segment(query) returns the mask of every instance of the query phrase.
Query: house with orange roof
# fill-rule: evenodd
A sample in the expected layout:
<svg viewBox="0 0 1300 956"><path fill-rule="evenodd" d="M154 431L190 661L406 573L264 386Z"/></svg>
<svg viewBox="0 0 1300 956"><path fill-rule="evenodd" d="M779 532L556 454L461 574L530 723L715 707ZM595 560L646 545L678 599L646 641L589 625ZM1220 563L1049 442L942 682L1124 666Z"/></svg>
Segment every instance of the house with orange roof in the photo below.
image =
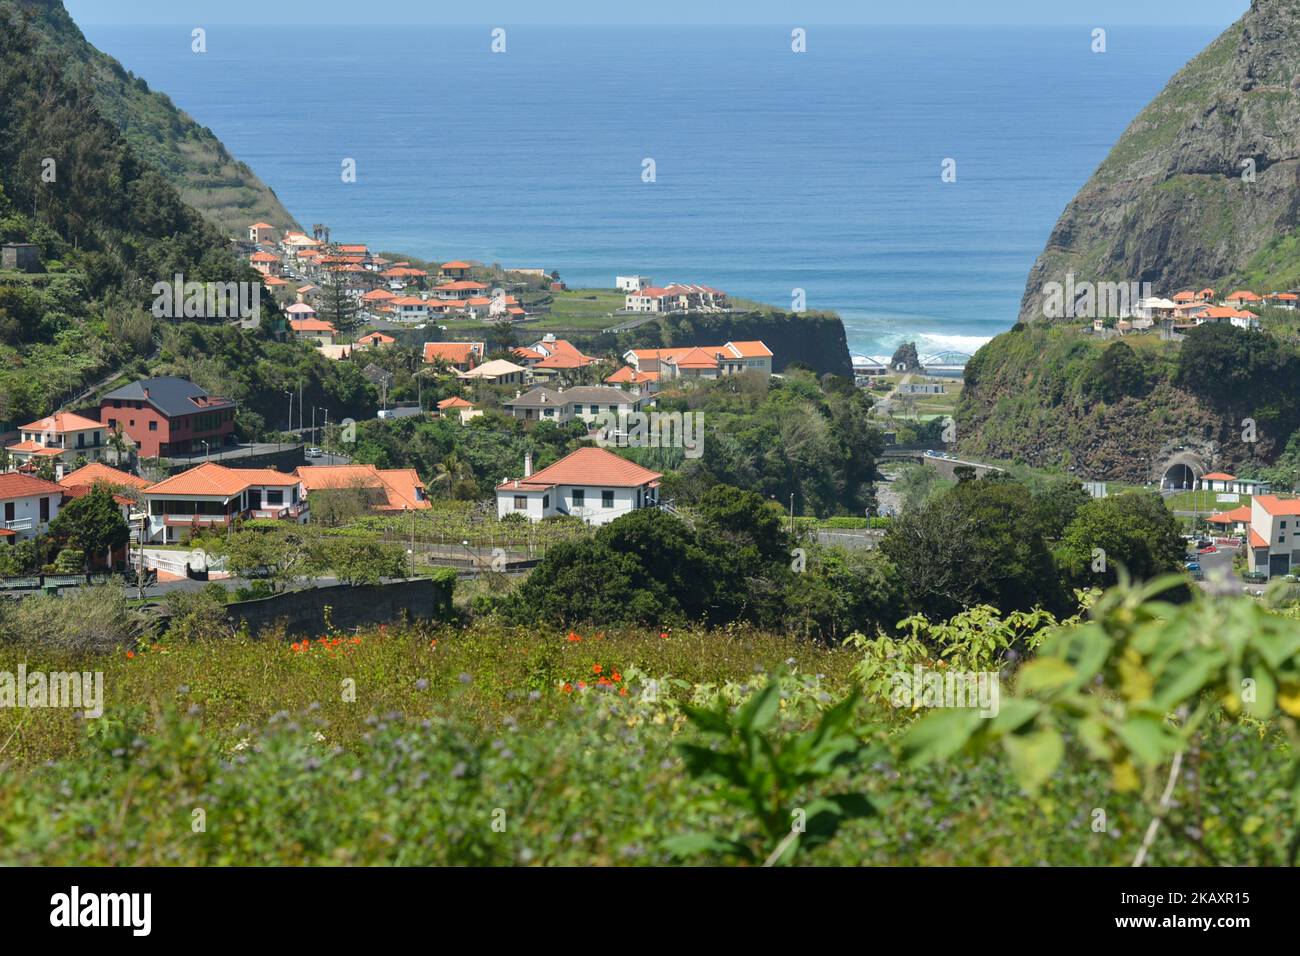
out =
<svg viewBox="0 0 1300 956"><path fill-rule="evenodd" d="M1300 572L1300 540L1297 536L1297 524L1300 520L1300 497L1291 496L1257 495L1251 501L1251 516L1247 545L1248 565L1251 572L1272 578Z"/></svg>
<svg viewBox="0 0 1300 956"><path fill-rule="evenodd" d="M1196 293L1197 299L1203 302L1209 302L1213 300L1216 293L1214 289L1207 287Z"/></svg>
<svg viewBox="0 0 1300 956"><path fill-rule="evenodd" d="M1262 297L1248 290L1237 290L1232 293L1223 300L1225 305L1243 308L1249 305L1256 305L1262 303Z"/></svg>
<svg viewBox="0 0 1300 956"><path fill-rule="evenodd" d="M458 396L454 396L439 401L436 406L436 416L442 418L448 418L454 415L458 417L463 425L473 418L481 416L484 412L472 402Z"/></svg>
<svg viewBox="0 0 1300 956"><path fill-rule="evenodd" d="M436 298L443 299L466 299L470 297L484 295L488 290L488 286L484 283L467 280L458 280L435 286L431 291Z"/></svg>
<svg viewBox="0 0 1300 956"><path fill-rule="evenodd" d="M281 267L279 257L269 252L259 250L250 255L250 263L253 268L264 276L279 276Z"/></svg>
<svg viewBox="0 0 1300 956"><path fill-rule="evenodd" d="M414 469L379 469L371 464L298 466L296 473L308 494L325 490L355 488L367 491L370 507L379 512L396 512L427 509L431 507L427 497L425 486Z"/></svg>
<svg viewBox="0 0 1300 956"><path fill-rule="evenodd" d="M1177 293L1172 297L1172 301L1178 304L1185 304L1197 301L1197 297L1195 293L1190 290L1184 290Z"/></svg>
<svg viewBox="0 0 1300 956"><path fill-rule="evenodd" d="M290 321L290 328L295 337L299 340L312 342L318 345L333 345L335 338L338 334L337 329L329 322L313 318L306 319L295 319Z"/></svg>
<svg viewBox="0 0 1300 956"><path fill-rule="evenodd" d="M373 312L387 311L390 303L398 297L394 292L383 288L375 288L361 295L360 301L364 307Z"/></svg>
<svg viewBox="0 0 1300 956"><path fill-rule="evenodd" d="M430 299L427 304L430 316L440 316L449 317L464 311L466 304L465 300L451 299L446 300Z"/></svg>
<svg viewBox="0 0 1300 956"><path fill-rule="evenodd" d="M1202 475L1195 483L1195 489L1223 493L1252 495L1269 493L1271 489L1269 483L1236 477L1227 473L1215 471Z"/></svg>
<svg viewBox="0 0 1300 956"><path fill-rule="evenodd" d="M1241 505L1236 508L1210 516L1206 519L1207 523L1214 526L1224 533L1246 535L1250 526L1252 509L1250 505Z"/></svg>
<svg viewBox="0 0 1300 956"><path fill-rule="evenodd" d="M271 224L264 222L257 222L250 225L248 233L248 240L255 245L269 244L275 242L275 232L274 228Z"/></svg>
<svg viewBox="0 0 1300 956"><path fill-rule="evenodd" d="M714 379L749 372L768 377L771 373L773 353L762 341L728 342L721 346L700 346L631 350L623 354L623 360L637 372L658 372L660 382L676 379Z"/></svg>
<svg viewBox="0 0 1300 956"><path fill-rule="evenodd" d="M485 354L485 342L430 342L423 345L423 359L426 364L432 364L440 361L446 363L450 368L462 372L468 372L481 363Z"/></svg>
<svg viewBox="0 0 1300 956"><path fill-rule="evenodd" d="M546 357L546 354L535 349L527 347L517 347L512 349L512 353L518 363L528 368L532 368Z"/></svg>
<svg viewBox="0 0 1300 956"><path fill-rule="evenodd" d="M495 490L499 518L520 513L534 523L554 515L573 515L593 525L603 525L640 508L657 507L661 475L600 447L583 447L534 474L530 452L525 457L522 477L504 480Z"/></svg>
<svg viewBox="0 0 1300 956"><path fill-rule="evenodd" d="M472 267L470 263L458 260L454 260L442 264L439 270L441 276L451 280L463 280L468 278L470 271Z"/></svg>
<svg viewBox="0 0 1300 956"><path fill-rule="evenodd" d="M70 468L79 456L83 456L89 461L99 461L107 455L109 428L102 422L69 412L57 413L20 427L20 442L7 446L11 470L34 471L40 461L51 461L57 475Z"/></svg>
<svg viewBox="0 0 1300 956"><path fill-rule="evenodd" d="M626 364L604 379L605 384L626 388L633 388L645 393L653 392L659 380L659 372L641 372Z"/></svg>
<svg viewBox="0 0 1300 956"><path fill-rule="evenodd" d="M718 289L702 285L674 283L664 287L648 286L625 294L624 311L642 313L663 313L692 311L709 312L726 311L729 307L726 293Z"/></svg>
<svg viewBox="0 0 1300 956"><path fill-rule="evenodd" d="M84 496L99 486L107 487L112 493L124 520L130 522L135 499L140 491L150 484L148 480L98 462L93 462L65 475L57 482L64 490L64 503Z"/></svg>
<svg viewBox="0 0 1300 956"><path fill-rule="evenodd" d="M373 331L357 339L357 345L369 348L375 348L395 344L396 340L393 336L390 336L378 331Z"/></svg>
<svg viewBox="0 0 1300 956"><path fill-rule="evenodd" d="M1266 304L1274 308L1295 309L1300 306L1300 296L1295 293L1287 292L1282 293L1273 293L1265 297Z"/></svg>
<svg viewBox="0 0 1300 956"><path fill-rule="evenodd" d="M394 320L412 322L424 322L429 316L429 301L415 296L397 296L388 301L387 307Z"/></svg>
<svg viewBox="0 0 1300 956"><path fill-rule="evenodd" d="M240 519L275 519L306 523L309 517L306 490L299 476L268 469L236 469L208 461L145 487L139 492L146 517L145 542L178 543L184 534L212 528L227 528Z"/></svg>
<svg viewBox="0 0 1300 956"><path fill-rule="evenodd" d="M64 496L64 488L57 484L29 475L18 473L0 474L0 512L3 516L3 522L0 526L0 543L12 544L19 540L34 537L47 531L49 522L56 516Z"/></svg>

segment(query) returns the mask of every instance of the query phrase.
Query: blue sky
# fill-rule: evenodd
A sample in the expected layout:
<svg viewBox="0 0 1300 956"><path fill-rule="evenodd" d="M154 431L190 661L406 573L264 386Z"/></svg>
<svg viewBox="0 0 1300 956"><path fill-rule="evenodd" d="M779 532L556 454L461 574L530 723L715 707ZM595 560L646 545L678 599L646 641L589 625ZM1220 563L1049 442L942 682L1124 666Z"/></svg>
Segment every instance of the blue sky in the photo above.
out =
<svg viewBox="0 0 1300 956"><path fill-rule="evenodd" d="M313 0L305 5L257 0L142 0L64 0L78 24L179 24L197 26L208 24L384 24L407 23L448 24L818 24L1091 25L1227 26L1248 9L1249 0L907 0L710 0L652 0L630 3L607 0L457 0L389 0L372 6L352 0Z"/></svg>

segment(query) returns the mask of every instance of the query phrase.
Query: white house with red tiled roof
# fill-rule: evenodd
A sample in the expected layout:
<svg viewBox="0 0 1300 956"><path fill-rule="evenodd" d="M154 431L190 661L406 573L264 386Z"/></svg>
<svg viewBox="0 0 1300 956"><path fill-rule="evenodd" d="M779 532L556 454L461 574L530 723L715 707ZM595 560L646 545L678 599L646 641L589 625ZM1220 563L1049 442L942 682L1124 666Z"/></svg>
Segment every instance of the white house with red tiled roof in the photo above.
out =
<svg viewBox="0 0 1300 956"><path fill-rule="evenodd" d="M1300 498L1269 495L1257 495L1252 499L1250 524L1247 545L1248 563L1250 572L1275 577L1300 572Z"/></svg>
<svg viewBox="0 0 1300 956"><path fill-rule="evenodd" d="M495 489L499 518L519 513L534 523L552 515L574 515L593 525L603 525L640 508L657 506L661 474L646 469L603 448L584 447L533 474L530 454L525 457L523 478L503 480Z"/></svg>
<svg viewBox="0 0 1300 956"><path fill-rule="evenodd" d="M426 365L441 361L453 369L466 373L482 362L485 351L485 342L427 342L423 348L423 359Z"/></svg>
<svg viewBox="0 0 1300 956"><path fill-rule="evenodd" d="M702 378L713 379L752 371L766 377L771 375L773 352L761 341L752 341L728 342L721 346L701 346L630 350L623 355L623 360L637 372L657 372L661 381L676 379Z"/></svg>
<svg viewBox="0 0 1300 956"><path fill-rule="evenodd" d="M675 283L665 287L648 286L627 292L625 296L625 311L644 313L665 313L683 311L725 311L728 307L727 294L721 290L701 285Z"/></svg>
<svg viewBox="0 0 1300 956"><path fill-rule="evenodd" d="M66 468L71 468L78 456L84 456L87 461L99 461L107 455L108 428L101 422L68 412L58 413L20 427L20 442L6 446L10 457L10 469L34 470L42 460L49 460L55 467L57 475Z"/></svg>
<svg viewBox="0 0 1300 956"><path fill-rule="evenodd" d="M3 516L3 522L0 526L0 542L12 543L18 540L33 537L46 531L49 522L56 516L64 495L64 487L27 474L0 474L0 512Z"/></svg>
<svg viewBox="0 0 1300 956"><path fill-rule="evenodd" d="M1196 489L1223 493L1252 495L1268 493L1271 489L1269 484L1248 479L1242 479L1223 472L1210 472L1200 477L1196 483Z"/></svg>
<svg viewBox="0 0 1300 956"><path fill-rule="evenodd" d="M265 276L279 276L281 267L279 256L260 250L250 255L250 263L253 268Z"/></svg>
<svg viewBox="0 0 1300 956"><path fill-rule="evenodd" d="M362 489L368 492L371 509L382 512L395 512L430 509L431 505L427 498L425 486L414 469L379 469L371 464L298 466L296 473L308 493L336 489Z"/></svg>
<svg viewBox="0 0 1300 956"><path fill-rule="evenodd" d="M271 243L275 241L275 232L274 228L271 224L264 222L257 222L250 225L248 236L249 241L258 245Z"/></svg>
<svg viewBox="0 0 1300 956"><path fill-rule="evenodd" d="M317 318L305 318L303 319L291 319L290 324L291 331L298 340L312 342L318 345L333 345L338 332L331 323Z"/></svg>
<svg viewBox="0 0 1300 956"><path fill-rule="evenodd" d="M141 490L142 508L147 513L146 542L177 543L186 532L227 527L240 518L267 518L306 523L309 515L305 489L300 477L266 469L234 469L208 461L200 465L174 475Z"/></svg>

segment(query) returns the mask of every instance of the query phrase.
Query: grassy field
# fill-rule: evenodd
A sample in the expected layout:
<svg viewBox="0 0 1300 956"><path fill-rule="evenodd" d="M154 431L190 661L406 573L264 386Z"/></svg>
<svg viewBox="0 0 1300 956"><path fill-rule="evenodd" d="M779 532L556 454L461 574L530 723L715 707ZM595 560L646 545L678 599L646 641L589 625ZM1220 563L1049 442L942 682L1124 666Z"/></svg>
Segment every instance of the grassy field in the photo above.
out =
<svg viewBox="0 0 1300 956"><path fill-rule="evenodd" d="M1216 499L1222 493L1205 490L1179 492L1165 499L1166 504L1171 511L1186 511L1209 515L1231 510L1243 506L1250 506L1252 499L1250 495L1241 494L1235 496L1236 500L1220 502Z"/></svg>
<svg viewBox="0 0 1300 956"><path fill-rule="evenodd" d="M607 633L393 626L294 642L277 635L150 645L90 656L0 647L0 669L103 670L107 712L88 721L67 710L0 709L0 864L158 865L339 864L628 865L678 862L762 862L772 839L718 781L699 771L701 758L725 768L737 742L722 732L769 683L778 690L765 745L793 768L824 743L842 756L804 778L767 778L778 811L767 827L788 828L787 808L806 808L811 822L829 795L860 794L871 814L847 819L824 847L800 852L799 862L847 865L1127 865L1151 816L1135 791L1112 792L1104 768L1071 759L1034 793L1024 790L1008 761L970 752L921 768L912 765L906 736L915 716L869 697L849 703L848 722L829 739L813 731L851 687L859 651L833 650L745 630ZM1195 760L1197 807L1181 803L1151 848L1156 864L1275 862L1288 835L1285 765L1275 732L1215 719ZM713 725L692 720L684 706L713 704L732 714ZM1195 819L1204 832L1193 842L1175 836ZM1092 827L1098 805L1105 808L1106 829Z"/></svg>

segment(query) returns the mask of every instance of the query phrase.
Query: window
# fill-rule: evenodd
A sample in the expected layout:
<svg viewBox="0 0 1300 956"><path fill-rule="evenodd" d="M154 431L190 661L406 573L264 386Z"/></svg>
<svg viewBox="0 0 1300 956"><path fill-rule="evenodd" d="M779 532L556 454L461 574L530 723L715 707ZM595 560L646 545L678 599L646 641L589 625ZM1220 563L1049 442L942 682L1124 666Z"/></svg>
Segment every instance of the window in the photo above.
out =
<svg viewBox="0 0 1300 956"><path fill-rule="evenodd" d="M597 404L590 404L590 414L594 415L598 413L599 409Z"/></svg>
<svg viewBox="0 0 1300 956"><path fill-rule="evenodd" d="M106 421L110 429L116 428L117 424L116 419L110 418Z"/></svg>
<svg viewBox="0 0 1300 956"><path fill-rule="evenodd" d="M15 503L11 501L12 502L6 502L4 507L5 521L7 522L11 522L15 520Z"/></svg>
<svg viewBox="0 0 1300 956"><path fill-rule="evenodd" d="M42 497L39 501L39 519L41 523L45 523L49 521L50 515L50 499L47 497Z"/></svg>
<svg viewBox="0 0 1300 956"><path fill-rule="evenodd" d="M283 490L275 489L277 490L267 490L266 495L266 503L272 505L279 505L283 504Z"/></svg>
<svg viewBox="0 0 1300 956"><path fill-rule="evenodd" d="M152 419L149 423L148 428L149 431L153 432L157 430L157 421Z"/></svg>
<svg viewBox="0 0 1300 956"><path fill-rule="evenodd" d="M514 510L527 510L527 497L523 495L516 495L514 498Z"/></svg>
<svg viewBox="0 0 1300 956"><path fill-rule="evenodd" d="M550 508L549 498L549 494L545 494L543 498L543 502L542 502L544 510Z"/></svg>
<svg viewBox="0 0 1300 956"><path fill-rule="evenodd" d="M611 490L604 490L602 493L602 507L607 509L614 507L614 492Z"/></svg>
<svg viewBox="0 0 1300 956"><path fill-rule="evenodd" d="M581 489L575 489L572 493L572 503L574 507L583 507L585 504L585 490Z"/></svg>

